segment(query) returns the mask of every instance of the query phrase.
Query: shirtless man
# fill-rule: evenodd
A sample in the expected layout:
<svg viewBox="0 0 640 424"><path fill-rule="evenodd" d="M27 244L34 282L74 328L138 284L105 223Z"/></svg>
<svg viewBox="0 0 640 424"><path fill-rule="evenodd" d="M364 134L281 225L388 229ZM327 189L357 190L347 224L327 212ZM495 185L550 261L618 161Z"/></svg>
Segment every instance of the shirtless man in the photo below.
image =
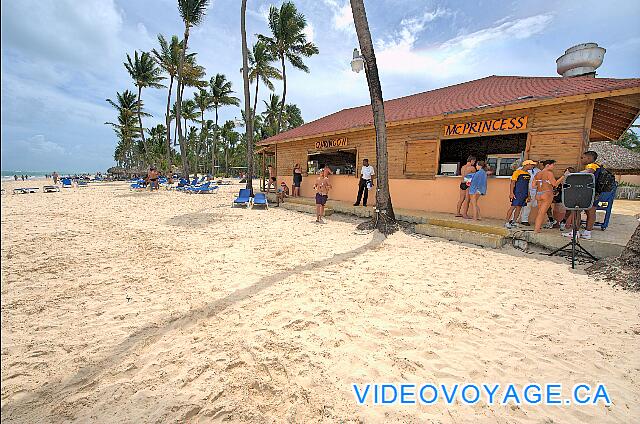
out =
<svg viewBox="0 0 640 424"><path fill-rule="evenodd" d="M159 187L158 181L159 173L156 168L155 166L152 166L148 172L147 180L149 181L151 190L157 189L158 191Z"/></svg>
<svg viewBox="0 0 640 424"><path fill-rule="evenodd" d="M476 158L473 156L469 156L467 159L467 163L461 167L460 173L463 178L460 185L459 198L457 205L456 217L463 217L467 218L468 216L469 200L468 187L464 179L466 175L476 172ZM464 213L461 213L461 209L463 209Z"/></svg>
<svg viewBox="0 0 640 424"><path fill-rule="evenodd" d="M327 165L322 171L318 178L316 180L314 187L316 191L316 208L317 216L316 223L325 223L322 218L324 215L324 210L325 206L328 196L329 191L332 187L329 182L328 176L331 171Z"/></svg>
<svg viewBox="0 0 640 424"><path fill-rule="evenodd" d="M277 179L275 175L275 171L272 165L268 165L267 169L268 171L269 176L268 183L266 190L268 193L271 188L273 188L274 192L276 191L276 185Z"/></svg>

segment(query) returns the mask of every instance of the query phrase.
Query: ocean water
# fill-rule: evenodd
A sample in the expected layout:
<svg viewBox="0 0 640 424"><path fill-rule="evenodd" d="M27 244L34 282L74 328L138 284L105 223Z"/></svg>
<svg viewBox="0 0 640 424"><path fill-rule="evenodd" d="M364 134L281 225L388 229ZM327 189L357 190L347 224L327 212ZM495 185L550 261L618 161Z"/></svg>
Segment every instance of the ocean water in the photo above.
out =
<svg viewBox="0 0 640 424"><path fill-rule="evenodd" d="M18 180L21 181L21 175L27 175L29 180L36 179L41 179L45 177L45 175L52 175L53 171L48 172L42 171L15 170L14 170L1 170L1 177L2 181L14 180L14 175L18 175ZM78 175L85 174L85 172L65 172L57 171L60 176L71 175Z"/></svg>

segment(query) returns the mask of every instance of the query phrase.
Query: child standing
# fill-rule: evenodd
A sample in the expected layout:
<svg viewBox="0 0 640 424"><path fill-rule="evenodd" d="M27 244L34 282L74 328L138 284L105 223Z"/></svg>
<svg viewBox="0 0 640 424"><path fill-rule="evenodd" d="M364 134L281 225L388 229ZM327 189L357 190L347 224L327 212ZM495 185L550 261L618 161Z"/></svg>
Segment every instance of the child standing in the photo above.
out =
<svg viewBox="0 0 640 424"><path fill-rule="evenodd" d="M505 227L509 229L517 228L517 223L523 206L526 206L529 200L529 188L531 177L530 171L537 163L531 160L526 160L522 163L522 167L518 169L512 174L510 188L510 194L511 206L508 211L506 219Z"/></svg>

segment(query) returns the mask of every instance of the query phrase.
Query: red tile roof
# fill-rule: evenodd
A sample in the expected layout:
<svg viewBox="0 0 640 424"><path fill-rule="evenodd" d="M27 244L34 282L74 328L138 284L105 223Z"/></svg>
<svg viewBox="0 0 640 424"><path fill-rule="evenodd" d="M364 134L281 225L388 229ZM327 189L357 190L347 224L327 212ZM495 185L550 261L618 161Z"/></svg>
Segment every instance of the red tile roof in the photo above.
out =
<svg viewBox="0 0 640 424"><path fill-rule="evenodd" d="M387 123L436 116L443 114L458 112L480 107L494 107L517 103L524 103L539 100L629 88L640 87L640 78L622 79L584 77L531 77L509 76L490 76L484 78L391 100L385 101L385 115ZM370 105L357 107L342 110L264 140L259 144L267 144L280 141L363 127L373 126L373 118Z"/></svg>

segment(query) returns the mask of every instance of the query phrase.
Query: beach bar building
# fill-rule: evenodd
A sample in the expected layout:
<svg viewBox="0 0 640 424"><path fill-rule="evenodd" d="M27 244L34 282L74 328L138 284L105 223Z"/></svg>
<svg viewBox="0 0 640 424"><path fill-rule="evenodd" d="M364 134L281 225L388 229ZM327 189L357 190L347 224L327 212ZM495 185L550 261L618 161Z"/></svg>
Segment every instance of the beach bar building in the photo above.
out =
<svg viewBox="0 0 640 424"><path fill-rule="evenodd" d="M443 88L385 101L385 110L388 140L389 181L392 200L395 207L439 212L455 212L461 178L459 171L469 155L486 160L495 171L495 177L490 178L487 193L481 204L484 217L503 218L509 205L508 198L510 179L515 161L555 159L558 176L569 166L579 167L581 155L593 141L617 140L637 118L640 111L640 78L626 79L597 78L591 74L572 77L545 77L491 76ZM314 195L313 185L320 166L327 165L332 169L330 199L354 202L357 192L361 162L365 157L376 166L375 133L370 105L342 110L259 142L261 154L275 167L279 182L284 181L291 186L293 165L299 163L308 172L301 185L301 195L308 198Z"/></svg>

